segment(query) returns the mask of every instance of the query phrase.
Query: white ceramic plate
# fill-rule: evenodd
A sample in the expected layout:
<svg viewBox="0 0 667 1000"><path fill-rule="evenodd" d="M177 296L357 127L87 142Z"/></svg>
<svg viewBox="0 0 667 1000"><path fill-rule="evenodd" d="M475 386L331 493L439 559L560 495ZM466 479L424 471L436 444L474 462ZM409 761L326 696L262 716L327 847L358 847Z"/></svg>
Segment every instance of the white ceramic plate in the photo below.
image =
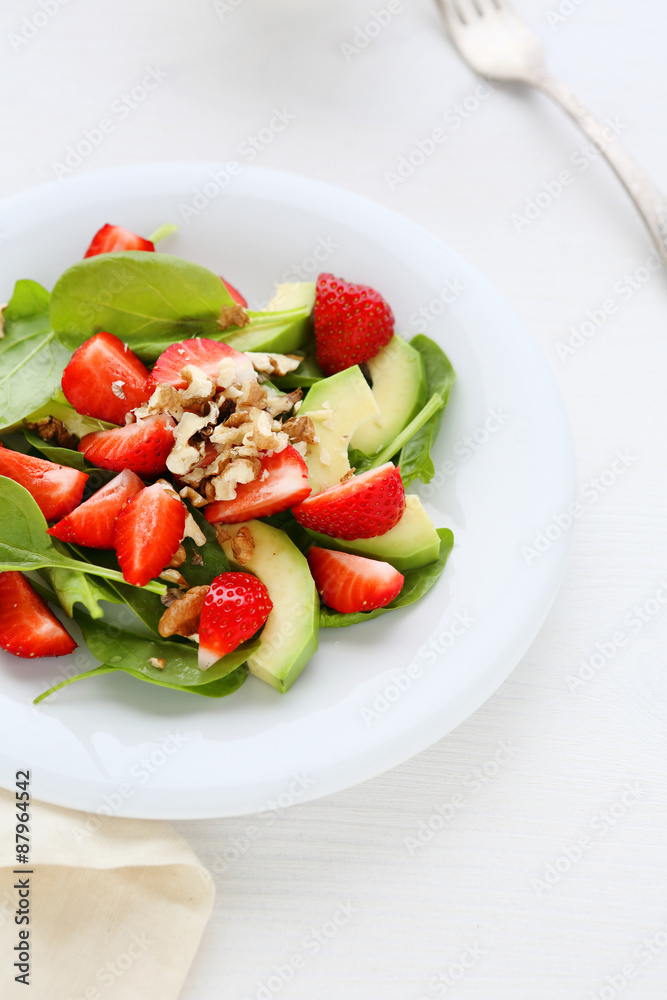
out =
<svg viewBox="0 0 667 1000"><path fill-rule="evenodd" d="M429 746L474 712L505 679L532 642L555 597L564 568L567 541L554 519L567 510L574 493L573 449L564 410L548 366L518 318L487 282L445 245L393 212L355 195L298 176L247 168L231 177L217 164L179 163L140 166L86 174L26 192L0 204L1 299L9 297L15 279L30 277L50 287L65 268L82 256L95 230L108 221L147 235L165 221L180 223L180 231L162 249L197 261L224 275L254 302L267 301L277 280L305 280L324 270L375 286L389 299L404 336L425 332L441 344L459 373L435 452L436 480L420 492L436 525L452 527L457 541L443 577L425 599L409 608L350 629L322 630L320 650L290 692L283 696L251 677L237 694L220 701L188 696L136 682L123 674L82 682L33 708L32 697L59 679L63 660L23 661L2 653L0 660L0 785L13 788L16 769L31 768L33 796L64 806L136 817L179 819L239 815L326 795L381 773ZM542 552L532 557L521 547L531 546L540 531Z"/></svg>

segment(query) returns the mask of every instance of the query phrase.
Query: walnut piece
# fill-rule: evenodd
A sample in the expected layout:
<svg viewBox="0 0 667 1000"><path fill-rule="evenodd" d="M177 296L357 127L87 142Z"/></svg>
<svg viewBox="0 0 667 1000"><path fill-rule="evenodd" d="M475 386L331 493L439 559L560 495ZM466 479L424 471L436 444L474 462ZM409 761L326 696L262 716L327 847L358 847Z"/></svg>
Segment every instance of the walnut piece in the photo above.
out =
<svg viewBox="0 0 667 1000"><path fill-rule="evenodd" d="M169 568L177 569L181 567L186 560L186 551L183 545L181 544L172 558L169 564Z"/></svg>
<svg viewBox="0 0 667 1000"><path fill-rule="evenodd" d="M199 620L204 602L209 589L209 586L197 586L190 589L170 605L161 617L158 627L159 634L165 638L175 634L189 636L198 631Z"/></svg>
<svg viewBox="0 0 667 1000"><path fill-rule="evenodd" d="M256 371L267 375L284 376L293 371L301 364L303 358L298 356L273 353L251 352L244 352L251 361L253 366Z"/></svg>
<svg viewBox="0 0 667 1000"><path fill-rule="evenodd" d="M163 670L165 667L165 660L161 658L152 657L148 659L151 666L157 669Z"/></svg>
<svg viewBox="0 0 667 1000"><path fill-rule="evenodd" d="M178 570L173 568L164 569L160 575L160 579L163 579L170 583L174 584L180 587L187 588L189 584Z"/></svg>
<svg viewBox="0 0 667 1000"><path fill-rule="evenodd" d="M69 432L63 423L55 417L46 417L34 423L26 423L25 427L34 432L44 441L52 443L60 447L76 449L80 439L75 435Z"/></svg>
<svg viewBox="0 0 667 1000"><path fill-rule="evenodd" d="M235 560L239 565L244 565L250 561L254 553L255 545L252 533L248 526L244 526L236 533L231 542L232 553Z"/></svg>
<svg viewBox="0 0 667 1000"><path fill-rule="evenodd" d="M291 441L302 441L311 444L315 444L319 443L319 439L315 432L315 427L312 420L308 415L292 417L283 424L283 430L288 434Z"/></svg>
<svg viewBox="0 0 667 1000"><path fill-rule="evenodd" d="M223 306L218 320L218 324L221 330L227 330L233 327L245 327L250 322L250 318L244 308L240 304L236 303L230 306Z"/></svg>

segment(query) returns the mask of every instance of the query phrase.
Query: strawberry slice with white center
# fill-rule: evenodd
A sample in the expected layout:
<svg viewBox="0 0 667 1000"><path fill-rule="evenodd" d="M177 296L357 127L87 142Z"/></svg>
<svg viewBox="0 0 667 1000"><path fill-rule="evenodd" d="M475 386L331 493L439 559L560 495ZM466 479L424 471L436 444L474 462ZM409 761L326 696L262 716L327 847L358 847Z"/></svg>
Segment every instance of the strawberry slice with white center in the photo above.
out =
<svg viewBox="0 0 667 1000"><path fill-rule="evenodd" d="M261 461L262 470L258 478L251 483L237 485L236 490L236 498L228 501L215 501L204 507L204 514L211 524L232 523L269 516L283 511L304 500L311 492L306 464L301 456L291 445L279 452L264 456Z"/></svg>
<svg viewBox="0 0 667 1000"><path fill-rule="evenodd" d="M181 375L182 369L188 365L194 365L215 382L218 375L218 370L221 362L231 359L236 369L235 381L240 382L256 379L256 374L249 357L224 343L206 338L192 338L170 345L159 357L149 377L147 388L151 391L159 384L168 384L180 389L186 388L188 383Z"/></svg>
<svg viewBox="0 0 667 1000"><path fill-rule="evenodd" d="M274 607L266 587L255 575L242 572L225 572L214 579L205 598L199 624L199 668L204 670L249 639L263 626Z"/></svg>
<svg viewBox="0 0 667 1000"><path fill-rule="evenodd" d="M158 576L169 563L176 552L184 534L186 513L183 503L159 483L143 489L127 502L116 519L115 528L115 547L119 563L125 579L136 586L144 586L153 578Z"/></svg>
<svg viewBox="0 0 667 1000"><path fill-rule="evenodd" d="M162 474L166 471L166 461L174 443L174 421L167 413L146 418L138 422L109 430L90 433L82 438L78 448L91 463L100 467L120 472L127 468L140 476L150 477Z"/></svg>
<svg viewBox="0 0 667 1000"><path fill-rule="evenodd" d="M7 449L0 442L0 475L10 478L24 487L30 493L42 512L46 520L57 520L70 513L81 501L88 475L81 471Z"/></svg>
<svg viewBox="0 0 667 1000"><path fill-rule="evenodd" d="M105 253L132 250L154 252L155 247L152 242L137 235L131 231L122 227L109 224L105 224L95 235L83 259Z"/></svg>
<svg viewBox="0 0 667 1000"><path fill-rule="evenodd" d="M118 338L108 332L100 332L87 340L74 353L64 371L61 384L65 396L78 413L120 425L124 424L127 413L146 402L150 395L145 388L149 373L138 357Z"/></svg>
<svg viewBox="0 0 667 1000"><path fill-rule="evenodd" d="M334 537L344 539L368 538L383 535L398 523L403 513L405 505L405 494L399 470L390 462L377 468L370 470L308 498L293 509L295 517L304 527Z"/></svg>
<svg viewBox="0 0 667 1000"><path fill-rule="evenodd" d="M62 656L73 652L77 644L50 610L47 604L33 589L21 572L8 571L0 573L0 647L13 655L23 658Z"/></svg>
<svg viewBox="0 0 667 1000"><path fill-rule="evenodd" d="M404 583L404 576L388 563L342 552L329 550L314 546L309 549L307 558L317 589L326 605L336 611L344 613L367 612L386 606L400 593Z"/></svg>
<svg viewBox="0 0 667 1000"><path fill-rule="evenodd" d="M114 548L115 525L116 519L127 501L144 488L143 481L129 469L125 469L117 476L71 513L48 530L49 534L63 541L88 547L109 550Z"/></svg>
<svg viewBox="0 0 667 1000"><path fill-rule="evenodd" d="M220 278L228 291L235 302L245 308L247 309L248 303L244 296L229 282L225 278Z"/></svg>

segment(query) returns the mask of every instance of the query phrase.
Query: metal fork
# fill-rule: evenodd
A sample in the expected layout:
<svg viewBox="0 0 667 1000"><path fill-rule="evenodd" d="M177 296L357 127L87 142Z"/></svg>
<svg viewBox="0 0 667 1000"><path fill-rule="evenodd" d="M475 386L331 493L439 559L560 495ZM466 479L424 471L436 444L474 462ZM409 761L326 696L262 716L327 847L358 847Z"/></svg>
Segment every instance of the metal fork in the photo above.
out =
<svg viewBox="0 0 667 1000"><path fill-rule="evenodd" d="M667 200L640 165L632 158L606 126L595 119L581 104L577 98L562 82L545 72L541 46L538 39L519 17L506 0L436 0L443 13L452 39L463 57L476 72L487 78L526 83L546 93L563 108L606 158L626 188L645 222L660 252L663 261L667 263Z"/></svg>

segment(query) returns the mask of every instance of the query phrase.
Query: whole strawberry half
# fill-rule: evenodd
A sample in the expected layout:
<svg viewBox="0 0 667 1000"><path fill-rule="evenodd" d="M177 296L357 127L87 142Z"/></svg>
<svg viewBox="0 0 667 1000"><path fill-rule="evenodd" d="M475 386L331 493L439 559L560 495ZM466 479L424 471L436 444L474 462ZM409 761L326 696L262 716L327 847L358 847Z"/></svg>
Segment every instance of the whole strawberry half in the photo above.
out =
<svg viewBox="0 0 667 1000"><path fill-rule="evenodd" d="M161 414L138 422L109 430L96 432L83 436L78 448L91 463L100 467L120 472L127 468L139 476L149 477L159 475L166 471L166 461L174 441L173 429L176 424L169 415Z"/></svg>
<svg viewBox="0 0 667 1000"><path fill-rule="evenodd" d="M30 493L42 512L46 520L57 520L70 513L81 501L85 484L88 478L86 473L39 458L30 456L4 448L0 443L0 474L17 482Z"/></svg>
<svg viewBox="0 0 667 1000"><path fill-rule="evenodd" d="M124 505L115 522L115 547L119 563L125 579L136 586L143 586L159 575L168 564L177 550L184 533L186 513L183 503L158 483L141 490Z"/></svg>
<svg viewBox="0 0 667 1000"><path fill-rule="evenodd" d="M137 356L118 338L108 332L100 332L87 340L74 353L64 371L61 384L65 396L78 413L120 425L124 424L127 413L140 406L150 397L145 387L149 372Z"/></svg>
<svg viewBox="0 0 667 1000"><path fill-rule="evenodd" d="M388 563L342 552L333 551L314 546L308 552L308 561L317 589L326 605L339 612L348 613L373 610L386 606L400 593L404 583L404 576Z"/></svg>
<svg viewBox="0 0 667 1000"><path fill-rule="evenodd" d="M0 647L18 657L25 658L66 655L74 651L77 644L49 609L46 603L33 589L25 577L20 572L9 571L0 573Z"/></svg>
<svg viewBox="0 0 667 1000"><path fill-rule="evenodd" d="M228 501L215 501L204 507L204 514L211 524L232 523L269 516L285 510L304 500L311 492L306 464L301 456L291 445L280 452L264 456L261 461L262 470L259 477L251 483L237 485L236 490L236 498Z"/></svg>
<svg viewBox="0 0 667 1000"><path fill-rule="evenodd" d="M83 259L105 253L132 250L138 250L152 252L156 249L151 241L142 238L129 230L119 226L105 224L95 235Z"/></svg>
<svg viewBox="0 0 667 1000"><path fill-rule="evenodd" d="M385 534L401 519L405 506L405 493L399 470L390 462L361 474L308 498L293 508L293 512L298 522L307 528L334 537L344 539L367 538Z"/></svg>
<svg viewBox="0 0 667 1000"><path fill-rule="evenodd" d="M255 575L241 572L225 572L214 579L204 601L199 624L199 668L204 670L249 639L264 625L273 607L267 588Z"/></svg>
<svg viewBox="0 0 667 1000"><path fill-rule="evenodd" d="M86 501L48 530L49 534L63 541L88 547L109 550L114 549L115 527L116 519L127 501L144 488L143 482L130 469L125 469Z"/></svg>
<svg viewBox="0 0 667 1000"><path fill-rule="evenodd" d="M256 374L250 360L246 355L223 343L206 338L193 338L172 344L160 355L149 377L147 388L151 393L157 384L167 384L181 389L186 388L188 383L180 374L186 365L194 365L215 381L220 363L227 359L232 359L236 368L236 381L256 380Z"/></svg>
<svg viewBox="0 0 667 1000"><path fill-rule="evenodd" d="M328 376L354 365L366 362L388 343L394 332L394 318L391 308L379 293L369 286L349 283L330 274L321 274L317 281L315 302L313 311L317 359L324 372Z"/></svg>

